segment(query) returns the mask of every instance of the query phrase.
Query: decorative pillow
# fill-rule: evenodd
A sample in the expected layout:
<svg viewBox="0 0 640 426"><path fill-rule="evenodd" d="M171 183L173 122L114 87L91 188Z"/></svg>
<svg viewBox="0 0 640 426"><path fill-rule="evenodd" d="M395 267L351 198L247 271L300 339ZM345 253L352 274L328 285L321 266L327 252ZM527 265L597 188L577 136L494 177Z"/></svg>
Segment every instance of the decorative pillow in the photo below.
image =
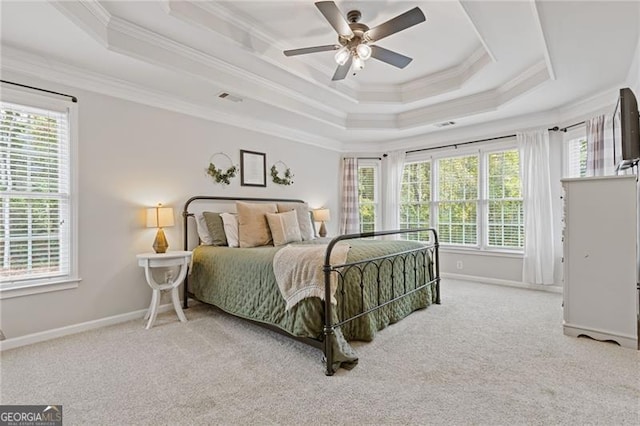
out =
<svg viewBox="0 0 640 426"><path fill-rule="evenodd" d="M200 241L202 245L213 245L213 240L208 230L203 214L199 213L200 214L196 214L196 223L197 231Z"/></svg>
<svg viewBox="0 0 640 426"><path fill-rule="evenodd" d="M227 241L229 247L233 247L235 248L239 247L238 232L238 223L236 214L226 213L221 213L220 216L223 222L224 230Z"/></svg>
<svg viewBox="0 0 640 426"><path fill-rule="evenodd" d="M277 213L277 208L275 204L259 203L252 203L236 202L236 207L238 214L239 236L239 247L252 247L263 246L272 244L272 238L265 214L270 213Z"/></svg>
<svg viewBox="0 0 640 426"><path fill-rule="evenodd" d="M212 245L219 246L224 246L228 245L224 230L223 222L221 217L219 213L203 212L204 219L208 230L210 235L212 239Z"/></svg>
<svg viewBox="0 0 640 426"><path fill-rule="evenodd" d="M295 210L297 215L297 220L299 225L301 237L303 241L312 240L315 238L315 234L311 219L309 205L306 203L287 202L289 203L278 203L277 205L279 213Z"/></svg>
<svg viewBox="0 0 640 426"><path fill-rule="evenodd" d="M293 242L298 242L302 240L296 211L292 210L287 212L274 214L270 213L266 214L267 219L272 236L274 246L278 246Z"/></svg>

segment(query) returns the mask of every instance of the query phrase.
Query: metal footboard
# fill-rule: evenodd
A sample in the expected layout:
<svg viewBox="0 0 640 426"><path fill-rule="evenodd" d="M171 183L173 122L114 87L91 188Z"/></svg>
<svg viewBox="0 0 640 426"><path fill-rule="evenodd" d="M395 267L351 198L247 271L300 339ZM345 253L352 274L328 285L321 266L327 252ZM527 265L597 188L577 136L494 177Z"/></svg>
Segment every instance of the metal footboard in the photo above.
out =
<svg viewBox="0 0 640 426"><path fill-rule="evenodd" d="M326 364L326 376L335 374L332 340L335 330L365 315L369 314L430 286L435 293L435 303L440 304L439 244L436 230L432 228L411 229L373 232L343 235L333 238L326 249L323 269L325 282L324 315L324 353ZM331 265L331 252L337 243L347 240L412 233L427 232L431 235L430 242L419 247L391 254L343 264ZM348 273L360 274L360 310L357 314L346 317L345 286ZM338 281L336 292L340 293L343 302L341 307L335 306L337 321L334 321L334 307L331 302L332 298L331 279L333 273ZM389 271L390 283L390 296L384 299L381 287L383 268ZM376 286L377 299L376 303L365 303L365 292L369 290L367 286ZM401 273L401 282L396 282L396 272ZM373 279L366 279L367 271L374 275ZM408 277L412 277L412 285L407 286Z"/></svg>

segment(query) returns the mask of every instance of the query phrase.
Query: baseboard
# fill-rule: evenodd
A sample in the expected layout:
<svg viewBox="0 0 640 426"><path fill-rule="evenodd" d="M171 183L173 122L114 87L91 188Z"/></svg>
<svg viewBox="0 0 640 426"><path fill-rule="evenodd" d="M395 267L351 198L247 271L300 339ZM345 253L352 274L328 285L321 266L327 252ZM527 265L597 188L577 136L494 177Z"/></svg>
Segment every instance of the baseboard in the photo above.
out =
<svg viewBox="0 0 640 426"><path fill-rule="evenodd" d="M102 327L143 318L148 310L146 309L135 311L72 325L21 336L0 341L0 352L6 350L41 342ZM167 312L173 310L172 303L159 305L159 313Z"/></svg>
<svg viewBox="0 0 640 426"><path fill-rule="evenodd" d="M484 277L483 277L452 273L441 273L441 277L443 278L476 282L487 284L521 288L562 294L562 287L554 285L547 285L533 284L515 281L506 280Z"/></svg>

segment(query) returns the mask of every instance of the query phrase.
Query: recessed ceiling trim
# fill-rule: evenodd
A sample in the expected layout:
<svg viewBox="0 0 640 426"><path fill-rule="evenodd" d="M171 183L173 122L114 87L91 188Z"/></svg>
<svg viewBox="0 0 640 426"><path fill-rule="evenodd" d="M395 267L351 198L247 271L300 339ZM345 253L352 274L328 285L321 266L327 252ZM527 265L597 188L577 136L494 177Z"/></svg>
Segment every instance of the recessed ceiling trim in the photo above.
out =
<svg viewBox="0 0 640 426"><path fill-rule="evenodd" d="M547 70L542 61L535 64L500 87L471 95L395 114L349 114L347 118L347 128L368 129L366 128L391 129L383 126L391 124L396 125L395 129L401 130L424 127L440 122L450 120L454 121L460 118L495 110L518 97L540 86L549 80ZM373 117L367 120L367 116Z"/></svg>
<svg viewBox="0 0 640 426"><path fill-rule="evenodd" d="M258 29L261 23L254 21L246 15L242 15L242 19L238 18L239 11L231 11L226 7L220 4L212 2L198 2L170 0L166 3L169 15L184 22L196 25L206 30L217 34L232 42L243 49L253 54L260 52L259 59L307 81L315 86L329 92L350 102L355 102L357 94L355 81L344 81L339 85L331 84L327 76L334 72L327 64L313 58L305 58L307 65L301 62L291 62L281 53L286 47L272 36ZM252 40L249 46L247 40Z"/></svg>
<svg viewBox="0 0 640 426"><path fill-rule="evenodd" d="M360 103L409 103L418 102L434 96L458 90L470 79L478 73L491 62L490 57L481 45L472 55L463 62L450 68L398 85L364 85L358 95Z"/></svg>
<svg viewBox="0 0 640 426"><path fill-rule="evenodd" d="M104 42L108 49L148 62L183 71L187 71L210 82L215 74L215 82L223 80L223 84L245 97L252 97L266 103L270 103L297 113L305 112L310 117L323 120L333 126L344 127L345 114L327 103L319 102L315 98L303 95L296 91L255 74L160 35L116 16L110 16L105 31L106 36ZM90 25L101 24L105 20L97 21L94 14L88 14L78 7L62 7L58 9L73 21L90 19ZM79 25L81 29L87 31L86 25ZM100 7L98 3L94 2L89 5ZM69 2L69 6L75 3ZM63 5L68 6L66 1Z"/></svg>
<svg viewBox="0 0 640 426"><path fill-rule="evenodd" d="M539 12L536 4L537 0L530 0L531 6L536 28L538 31L539 36L543 49L545 61L548 71L551 80L556 80L556 77L553 64L550 55L549 47L547 42L547 38L545 34L543 26L541 21Z"/></svg>
<svg viewBox="0 0 640 426"><path fill-rule="evenodd" d="M224 84L233 87L235 92L246 98L252 98L300 113L304 112L331 125L344 126L344 113L330 106L262 77L229 63L175 41L120 18L113 16L109 23L109 49L153 63L157 63L181 71L186 71L210 81L220 82L224 78ZM287 98L296 102L286 102Z"/></svg>
<svg viewBox="0 0 640 426"><path fill-rule="evenodd" d="M12 72L105 95L213 121L241 128L335 151L343 151L341 142L331 138L327 138L288 127L264 120L226 112L223 104L217 108L213 105L203 105L185 101L179 97L108 76L85 69L76 67L39 55L30 54L20 50L4 46L0 72Z"/></svg>

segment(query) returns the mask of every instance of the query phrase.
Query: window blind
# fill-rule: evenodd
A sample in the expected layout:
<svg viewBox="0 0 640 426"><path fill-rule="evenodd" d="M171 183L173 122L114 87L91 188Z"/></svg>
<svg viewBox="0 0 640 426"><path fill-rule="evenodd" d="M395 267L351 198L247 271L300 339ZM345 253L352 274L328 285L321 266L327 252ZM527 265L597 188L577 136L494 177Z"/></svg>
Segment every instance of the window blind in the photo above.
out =
<svg viewBox="0 0 640 426"><path fill-rule="evenodd" d="M377 167L375 166L364 165L358 167L358 187L360 218L360 232L370 232L375 231L375 227L377 216Z"/></svg>
<svg viewBox="0 0 640 426"><path fill-rule="evenodd" d="M467 245L477 245L478 241L477 233L478 201L478 171L479 160L477 154L472 156L456 157L441 159L438 163L438 228L440 240L444 243Z"/></svg>
<svg viewBox="0 0 640 426"><path fill-rule="evenodd" d="M488 179L487 183L488 203L488 225L487 229L488 235L487 243L490 247L513 248L524 248L524 226L523 203L520 176L520 163L518 150L509 150L488 154Z"/></svg>
<svg viewBox="0 0 640 426"><path fill-rule="evenodd" d="M582 137L580 138L572 139L566 142L566 174L565 178L586 177L587 159L587 143L586 138Z"/></svg>
<svg viewBox="0 0 640 426"><path fill-rule="evenodd" d="M0 283L31 279L70 276L70 165L69 150L70 140L68 111L55 111L2 102L1 107L0 134L0 258L2 265L0 272Z"/></svg>
<svg viewBox="0 0 640 426"><path fill-rule="evenodd" d="M400 228L404 229L430 226L431 177L431 161L407 163L403 170L403 178L401 188L400 223ZM422 232L418 235L410 234L405 234L407 239L413 239L423 241L427 241L430 237L430 233L426 232Z"/></svg>

